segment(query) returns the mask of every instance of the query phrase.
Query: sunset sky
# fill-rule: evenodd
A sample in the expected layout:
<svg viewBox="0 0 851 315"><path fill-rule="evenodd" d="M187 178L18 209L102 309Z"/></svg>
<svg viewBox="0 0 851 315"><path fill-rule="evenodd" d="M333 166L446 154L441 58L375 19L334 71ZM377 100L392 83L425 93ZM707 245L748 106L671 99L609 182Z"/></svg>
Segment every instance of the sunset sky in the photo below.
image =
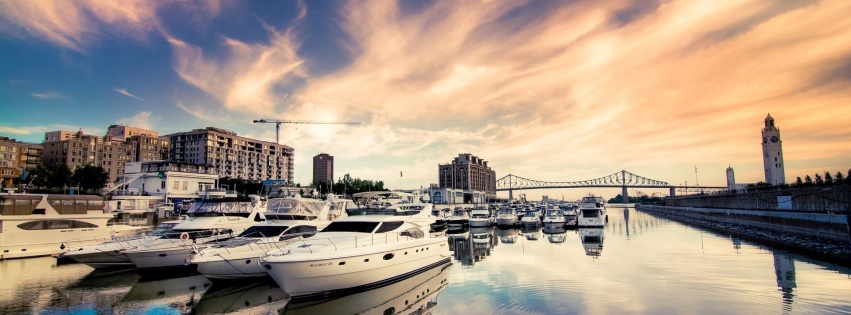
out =
<svg viewBox="0 0 851 315"><path fill-rule="evenodd" d="M499 178L509 174L545 181L573 181L602 177L623 170L675 184L725 185L725 168L733 166L739 184L764 180L760 144L763 119L770 112L781 131L788 181L814 173L849 171L851 158L851 1L756 0L704 1L440 1L100 1L38 1L0 0L0 136L41 143L47 130L81 130L102 136L111 123L153 129L165 134L212 126L227 129L246 137L275 141L274 124L252 124L257 118L362 121L364 126L282 125L281 142L296 148L295 179L305 184L311 182L312 156L322 152L335 156L335 175L384 180L390 188L416 188L437 182L438 164L448 163L460 153L471 153L487 160ZM619 189L526 190L533 200L545 195L575 199L591 191L612 198Z"/></svg>

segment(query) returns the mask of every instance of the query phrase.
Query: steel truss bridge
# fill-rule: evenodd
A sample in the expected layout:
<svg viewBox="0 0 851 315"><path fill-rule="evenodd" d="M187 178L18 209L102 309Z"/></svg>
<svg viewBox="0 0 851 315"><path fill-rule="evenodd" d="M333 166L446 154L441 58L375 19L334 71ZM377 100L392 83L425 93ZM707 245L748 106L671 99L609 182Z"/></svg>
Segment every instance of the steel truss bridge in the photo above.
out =
<svg viewBox="0 0 851 315"><path fill-rule="evenodd" d="M549 182L525 178L510 174L501 178L496 181L496 191L509 191L509 199L513 199L513 190L568 188L622 188L621 194L624 203L628 203L628 197L627 188L649 188L670 189L670 195L696 193L707 193L727 189L727 187L717 186L684 186L672 185L667 182L648 178L638 175L628 171L623 170L616 173L593 179L577 181L555 182Z"/></svg>

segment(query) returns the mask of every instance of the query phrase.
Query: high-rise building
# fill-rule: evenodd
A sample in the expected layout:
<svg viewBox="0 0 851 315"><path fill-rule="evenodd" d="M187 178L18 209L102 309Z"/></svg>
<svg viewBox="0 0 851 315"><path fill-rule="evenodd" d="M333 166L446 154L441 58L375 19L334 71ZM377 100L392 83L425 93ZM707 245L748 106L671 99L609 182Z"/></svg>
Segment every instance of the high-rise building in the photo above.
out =
<svg viewBox="0 0 851 315"><path fill-rule="evenodd" d="M332 183L334 178L334 157L329 155L330 154L322 153L313 157L313 184L319 184Z"/></svg>
<svg viewBox="0 0 851 315"><path fill-rule="evenodd" d="M495 199L496 195L496 176L494 171L488 166L488 162L480 158L468 153L462 153L449 164L438 165L439 177L439 187L447 189L463 189L464 193L464 202L479 202L479 200Z"/></svg>
<svg viewBox="0 0 851 315"><path fill-rule="evenodd" d="M765 182L773 185L777 185L785 183L785 173L782 149L782 141L780 138L780 129L776 127L774 119L769 113L764 121L765 125L762 131L762 147L764 164L765 178Z"/></svg>
<svg viewBox="0 0 851 315"><path fill-rule="evenodd" d="M80 131L73 133L66 131L55 131L46 133L43 145L42 160L45 166L54 167L63 164L67 165L72 171L76 168L88 165L101 166L109 175L109 183L115 182L124 172L124 163L133 161L135 151L131 145L122 141L113 139L109 136L104 137L84 134Z"/></svg>
<svg viewBox="0 0 851 315"><path fill-rule="evenodd" d="M212 167L216 174L222 177L236 178L255 181L270 179L285 179L289 184L293 182L294 154L294 149L288 146L239 136L234 132L212 127L172 134L166 136L170 141L169 160L175 162Z"/></svg>
<svg viewBox="0 0 851 315"><path fill-rule="evenodd" d="M132 162L136 162L159 161L168 160L169 156L169 139L166 137L159 137L142 134L137 134L127 138L126 143L130 144L133 149L134 154Z"/></svg>
<svg viewBox="0 0 851 315"><path fill-rule="evenodd" d="M726 170L727 184L728 190L733 191L736 189L735 177L734 170L730 165Z"/></svg>

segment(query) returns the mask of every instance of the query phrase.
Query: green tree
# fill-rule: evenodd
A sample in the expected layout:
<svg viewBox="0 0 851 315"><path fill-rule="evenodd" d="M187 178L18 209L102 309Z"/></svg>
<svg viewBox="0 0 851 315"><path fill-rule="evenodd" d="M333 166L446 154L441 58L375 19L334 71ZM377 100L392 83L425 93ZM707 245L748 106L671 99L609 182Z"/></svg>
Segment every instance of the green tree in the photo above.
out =
<svg viewBox="0 0 851 315"><path fill-rule="evenodd" d="M54 167L50 168L50 173L48 178L47 187L54 188L63 189L67 187L72 184L71 178L72 172L69 167L65 164L61 164Z"/></svg>
<svg viewBox="0 0 851 315"><path fill-rule="evenodd" d="M46 168L43 164L38 164L32 171L28 172L26 177L23 182L24 185L30 187L25 187L25 189L30 189L40 187L44 187L48 186L48 179L50 178L51 174L50 170Z"/></svg>
<svg viewBox="0 0 851 315"><path fill-rule="evenodd" d="M83 191L96 192L105 186L109 179L109 174L101 166L86 165L75 170L72 176L72 182L80 187Z"/></svg>

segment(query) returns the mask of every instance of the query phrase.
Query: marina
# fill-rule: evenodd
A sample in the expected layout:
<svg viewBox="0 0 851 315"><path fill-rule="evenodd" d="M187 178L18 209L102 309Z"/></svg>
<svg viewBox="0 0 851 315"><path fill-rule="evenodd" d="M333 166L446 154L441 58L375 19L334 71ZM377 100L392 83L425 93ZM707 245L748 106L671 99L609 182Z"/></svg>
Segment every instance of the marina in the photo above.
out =
<svg viewBox="0 0 851 315"><path fill-rule="evenodd" d="M602 228L552 229L545 227L504 228L500 227L477 227L448 232L443 244L452 250L451 261L390 282L318 299L294 299L269 277L243 282L210 280L192 269L153 273L138 269L108 270L94 269L84 264L57 264L54 257L0 260L0 312L7 314L55 313L196 314L220 313L247 314L406 314L420 310L434 314L506 314L529 313L590 314L623 313L637 314L682 313L749 314L809 313L840 314L851 312L847 292L851 292L851 269L679 223L630 208L608 212L609 220Z"/></svg>

